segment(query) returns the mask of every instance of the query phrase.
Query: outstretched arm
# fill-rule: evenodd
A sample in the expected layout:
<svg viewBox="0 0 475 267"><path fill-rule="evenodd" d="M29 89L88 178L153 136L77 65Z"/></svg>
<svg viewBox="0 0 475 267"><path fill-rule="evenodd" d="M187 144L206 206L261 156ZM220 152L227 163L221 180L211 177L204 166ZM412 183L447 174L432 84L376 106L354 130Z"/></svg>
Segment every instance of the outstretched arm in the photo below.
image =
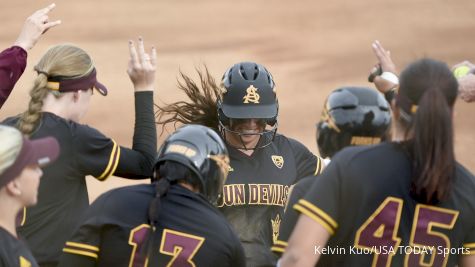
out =
<svg viewBox="0 0 475 267"><path fill-rule="evenodd" d="M0 108L1 108L11 92L14 86L23 73L26 66L27 55L27 51L31 49L45 32L49 29L61 23L59 20L49 22L48 13L55 7L55 3L48 6L48 7L38 10L29 17L27 18L19 35L12 47L5 50L0 53Z"/></svg>

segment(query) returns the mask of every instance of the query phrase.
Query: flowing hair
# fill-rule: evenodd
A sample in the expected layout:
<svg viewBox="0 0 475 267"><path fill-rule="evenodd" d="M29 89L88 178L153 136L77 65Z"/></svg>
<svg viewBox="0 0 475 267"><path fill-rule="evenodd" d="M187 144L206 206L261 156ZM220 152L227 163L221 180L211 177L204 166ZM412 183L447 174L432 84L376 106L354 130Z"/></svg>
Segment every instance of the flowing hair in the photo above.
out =
<svg viewBox="0 0 475 267"><path fill-rule="evenodd" d="M196 82L184 73L180 71L180 79L178 79L178 88L186 94L189 101L180 101L163 106L156 105L158 110L156 114L157 121L156 123L163 126L172 123L175 129L176 129L177 124L197 124L209 127L218 132L218 122L217 101L221 99L222 89L217 85L215 80L210 74L206 66L204 71L197 68L196 70L199 76L199 83ZM162 134L163 132L164 126L162 129Z"/></svg>

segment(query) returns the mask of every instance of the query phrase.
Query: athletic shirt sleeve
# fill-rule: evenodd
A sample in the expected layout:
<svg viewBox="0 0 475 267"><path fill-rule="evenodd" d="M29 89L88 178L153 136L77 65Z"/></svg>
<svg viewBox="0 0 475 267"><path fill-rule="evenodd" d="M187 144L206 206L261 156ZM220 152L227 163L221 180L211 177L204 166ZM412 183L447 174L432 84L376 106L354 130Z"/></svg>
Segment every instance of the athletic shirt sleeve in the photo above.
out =
<svg viewBox="0 0 475 267"><path fill-rule="evenodd" d="M290 145L294 154L296 163L297 171L297 181L304 177L311 176L315 176L321 173L323 169L323 160L319 157L315 155L306 147L301 143L293 139L289 138Z"/></svg>
<svg viewBox="0 0 475 267"><path fill-rule="evenodd" d="M82 267L95 266L99 256L100 249L99 249L101 240L100 239L101 231L103 226L101 214L104 214L104 209L106 205L106 200L110 194L107 193L102 195L94 202L92 204L87 211L84 216L80 226L75 232L73 236L65 243L59 266L67 266L76 267L74 266Z"/></svg>
<svg viewBox="0 0 475 267"><path fill-rule="evenodd" d="M315 180L313 184L303 198L300 199L292 208L298 212L304 214L323 226L332 236L338 227L339 214L340 210L340 200L342 196L341 189L341 176L338 156L336 156L321 175Z"/></svg>
<svg viewBox="0 0 475 267"><path fill-rule="evenodd" d="M87 175L92 175L102 181L113 175L126 178L139 179L144 179L152 176L157 144L156 137L156 130L153 109L153 92L135 92L135 123L133 143L132 149L120 146L116 141L105 136L97 130L84 125L77 125L74 135L73 146L75 145L76 159L81 171Z"/></svg>
<svg viewBox="0 0 475 267"><path fill-rule="evenodd" d="M13 46L5 50L0 53L0 108L1 108L12 91L16 83L19 79L23 73L25 69L27 61L27 52L22 48L17 46Z"/></svg>
<svg viewBox="0 0 475 267"><path fill-rule="evenodd" d="M76 161L81 172L87 175L91 175L100 180L105 180L115 171L118 165L121 149L115 141L105 136L97 130L88 126L77 124L73 134L73 146L74 148Z"/></svg>
<svg viewBox="0 0 475 267"><path fill-rule="evenodd" d="M293 188L291 192L280 228L279 233L278 240L274 244L271 249L274 252L280 256L284 253L286 248L288 244L288 240L294 228L300 214L292 208L300 199L304 197L306 192L312 185L315 179L319 179L312 176L311 177L307 177L299 181Z"/></svg>

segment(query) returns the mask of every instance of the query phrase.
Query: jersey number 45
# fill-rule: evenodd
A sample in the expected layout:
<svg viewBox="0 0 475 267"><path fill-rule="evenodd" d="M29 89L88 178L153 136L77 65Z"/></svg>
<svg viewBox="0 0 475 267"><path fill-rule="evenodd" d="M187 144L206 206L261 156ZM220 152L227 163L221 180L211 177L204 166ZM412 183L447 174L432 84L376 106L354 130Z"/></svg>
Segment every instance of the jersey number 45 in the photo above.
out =
<svg viewBox="0 0 475 267"><path fill-rule="evenodd" d="M445 254L437 253L442 247L444 251L450 250L451 245L450 240L445 234L435 231L433 227L449 230L453 228L459 214L458 211L426 205L418 204L415 210L410 239L408 244L411 248L418 248L419 251L428 251L433 252L428 255L423 253L410 253L411 251L415 252L417 249L411 249L405 256L405 266L446 266L448 258ZM396 253L400 253L400 247L401 239L397 237L403 204L403 200L395 197L388 197L383 202L358 230L356 234L354 246L360 249L372 250L374 255L372 266L380 267L385 266L390 266L392 258ZM381 248L393 248L383 251Z"/></svg>

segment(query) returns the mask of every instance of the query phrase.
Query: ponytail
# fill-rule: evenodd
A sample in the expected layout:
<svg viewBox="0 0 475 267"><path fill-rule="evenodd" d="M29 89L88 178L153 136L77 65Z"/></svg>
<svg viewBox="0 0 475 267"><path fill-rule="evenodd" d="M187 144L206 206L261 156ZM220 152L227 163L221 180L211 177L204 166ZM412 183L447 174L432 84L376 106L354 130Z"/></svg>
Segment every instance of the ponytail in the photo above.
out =
<svg viewBox="0 0 475 267"><path fill-rule="evenodd" d="M142 254L145 254L145 259L148 259L152 254L154 243L154 239L161 209L161 199L166 196L172 184L175 184L180 181L187 183L195 187L199 188L199 178L196 177L189 168L179 163L171 161L166 161L155 168L158 174L156 178L158 180L155 185L155 195L149 205L148 214L148 218L151 229L151 232L147 236Z"/></svg>
<svg viewBox="0 0 475 267"><path fill-rule="evenodd" d="M456 164L454 151L452 111L457 95L458 83L446 63L429 59L421 59L408 66L401 75L399 92L396 99L396 104L400 113L399 121L406 132L406 141L403 145L408 153L412 164L412 173L411 194L417 201L428 204L434 204L447 199L450 195L455 175Z"/></svg>
<svg viewBox="0 0 475 267"><path fill-rule="evenodd" d="M61 97L62 93L50 90L47 86L48 82L48 78L61 76L62 77L82 77L91 72L94 68L92 60L86 52L80 48L70 44L61 44L52 47L44 54L34 69L39 74L35 80L33 87L30 91L30 101L27 110L21 116L17 124L17 126L22 133L26 135L31 135L39 125L38 125L41 120L41 113L45 99L50 92L57 98Z"/></svg>
<svg viewBox="0 0 475 267"><path fill-rule="evenodd" d="M419 103L417 111L414 117L414 137L412 141L411 151L413 164L412 175L413 177L411 191L415 197L425 203L435 203L448 197L452 189L452 185L455 175L455 160L453 140L453 134L452 111L447 102L442 92L437 89L429 89L423 96Z"/></svg>
<svg viewBox="0 0 475 267"><path fill-rule="evenodd" d="M43 105L43 101L46 97L49 91L47 87L47 77L44 73L40 73L35 80L33 88L30 91L30 100L27 111L22 114L17 124L18 128L23 134L27 135L31 135L37 126L41 118L41 112Z"/></svg>

